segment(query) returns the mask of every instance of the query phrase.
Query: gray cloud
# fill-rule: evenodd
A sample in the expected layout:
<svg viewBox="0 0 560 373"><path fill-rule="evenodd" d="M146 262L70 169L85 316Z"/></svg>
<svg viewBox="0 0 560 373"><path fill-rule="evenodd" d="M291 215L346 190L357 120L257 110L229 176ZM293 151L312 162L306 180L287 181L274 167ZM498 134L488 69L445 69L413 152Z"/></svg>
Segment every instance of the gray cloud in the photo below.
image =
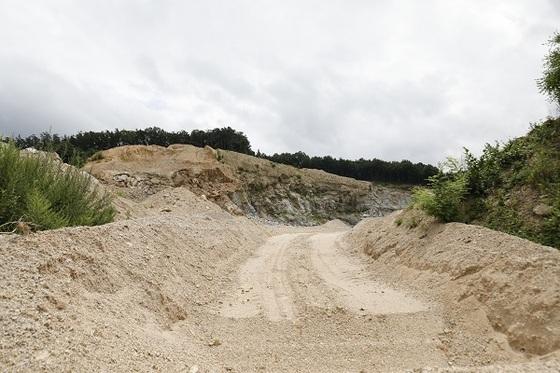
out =
<svg viewBox="0 0 560 373"><path fill-rule="evenodd" d="M205 128L228 125L247 132L255 148L269 153L301 150L313 154L436 162L448 155L458 155L464 145L478 152L487 141L502 140L524 133L530 123L551 114L553 109L536 90L535 80L540 76L546 46L542 45L556 29L560 8L557 1L444 1L286 1L282 2L216 1L104 1L90 2L50 1L7 1L0 2L0 134L25 134L47 131L66 133L92 129L131 128L158 125L169 130Z"/></svg>

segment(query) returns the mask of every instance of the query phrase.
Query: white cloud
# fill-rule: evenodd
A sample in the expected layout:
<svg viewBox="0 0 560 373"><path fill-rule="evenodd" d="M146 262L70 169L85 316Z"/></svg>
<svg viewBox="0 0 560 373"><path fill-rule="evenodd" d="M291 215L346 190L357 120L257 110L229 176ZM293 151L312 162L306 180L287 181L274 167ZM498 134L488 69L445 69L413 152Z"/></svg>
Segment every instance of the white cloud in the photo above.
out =
<svg viewBox="0 0 560 373"><path fill-rule="evenodd" d="M0 134L39 132L51 128L54 132L71 133L79 130L142 127L153 124L172 130L202 128L230 125L247 133L256 149L267 152L295 151L355 158L362 157L437 162L447 155L460 153L463 145L478 150L487 142L522 134L532 122L551 114L551 107L537 91L535 81L540 75L546 46L542 45L556 30L560 8L554 0L521 1L414 0L390 1L227 1L32 1L0 0Z"/></svg>

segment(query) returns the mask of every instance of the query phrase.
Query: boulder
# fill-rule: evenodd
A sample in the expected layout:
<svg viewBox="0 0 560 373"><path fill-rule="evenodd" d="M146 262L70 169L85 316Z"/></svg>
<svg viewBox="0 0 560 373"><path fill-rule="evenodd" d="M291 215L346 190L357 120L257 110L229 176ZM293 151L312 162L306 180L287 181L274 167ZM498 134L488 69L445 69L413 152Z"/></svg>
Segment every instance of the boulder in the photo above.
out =
<svg viewBox="0 0 560 373"><path fill-rule="evenodd" d="M544 217L549 216L552 214L553 209L551 206L541 203L540 203L533 208L533 212L535 215Z"/></svg>

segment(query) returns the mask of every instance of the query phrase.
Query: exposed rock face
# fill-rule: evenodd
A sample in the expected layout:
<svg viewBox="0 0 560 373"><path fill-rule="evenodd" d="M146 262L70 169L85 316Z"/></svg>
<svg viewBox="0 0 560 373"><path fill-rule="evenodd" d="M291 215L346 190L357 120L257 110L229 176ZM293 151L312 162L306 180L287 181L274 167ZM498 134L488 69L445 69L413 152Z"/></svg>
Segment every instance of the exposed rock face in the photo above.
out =
<svg viewBox="0 0 560 373"><path fill-rule="evenodd" d="M158 146L126 146L112 149L102 152L100 159L88 162L83 168L105 183L118 187L129 196L140 200L167 187L185 187L197 194L215 202L230 212L278 222L306 225L316 224L337 218L352 223L358 222L362 217L381 216L406 206L410 198L409 192L404 189L383 186L334 175L319 170L301 169L238 153L209 148L200 148L189 145L172 145L167 148Z"/></svg>
<svg viewBox="0 0 560 373"><path fill-rule="evenodd" d="M246 214L255 215L267 219L300 224L311 224L320 223L336 218L352 223L357 223L362 217L375 216L382 216L389 212L403 208L408 202L408 195L402 191L374 185L368 183L360 184L354 180L342 178L334 182L325 183L320 180L305 180L297 175L290 175L282 174L277 181L273 179L257 180L250 180L252 175L241 175L246 188L235 192L231 195L232 200L243 209ZM315 170L303 170L312 174Z"/></svg>

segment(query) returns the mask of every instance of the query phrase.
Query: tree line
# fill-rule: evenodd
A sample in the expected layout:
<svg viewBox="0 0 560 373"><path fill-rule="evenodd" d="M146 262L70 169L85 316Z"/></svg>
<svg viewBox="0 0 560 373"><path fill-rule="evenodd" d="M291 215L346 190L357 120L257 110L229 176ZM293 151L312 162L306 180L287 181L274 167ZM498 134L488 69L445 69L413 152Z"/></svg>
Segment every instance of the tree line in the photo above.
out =
<svg viewBox="0 0 560 373"><path fill-rule="evenodd" d="M354 178L360 180L406 184L424 184L429 177L437 174L438 169L432 165L420 163L413 163L409 160L395 161L385 161L378 159L374 159L368 160L361 158L357 160L337 159L330 156L315 156L311 157L301 151L294 153L283 153L270 156L258 153L257 156L268 159L274 162L286 164L301 168L305 168L320 169L333 174Z"/></svg>
<svg viewBox="0 0 560 373"><path fill-rule="evenodd" d="M229 127L201 130L169 132L157 127L149 127L144 129L126 130L86 131L71 135L62 136L45 132L38 135L34 134L26 137L19 136L12 139L19 148L33 147L39 150L57 152L64 162L80 167L96 152L126 145L158 145L167 147L172 144L189 144L201 147L208 146L247 154L254 155L248 139L244 134Z"/></svg>
<svg viewBox="0 0 560 373"><path fill-rule="evenodd" d="M274 162L290 165L300 168L320 169L330 173L354 178L359 180L407 184L424 184L429 176L437 174L437 168L429 164L413 163L407 160L397 161L385 161L377 159L368 160L364 159L355 160L337 159L330 156L311 157L302 152L267 155L259 151L255 154L246 135L229 127L201 130L169 132L157 127L149 127L144 129L126 130L86 131L71 135L58 135L45 132L38 135L32 135L25 137L19 136L11 140L20 148L32 147L41 150L55 152L67 163L80 167L94 154L99 151L125 145L153 145L168 146L172 144L189 144L202 147L207 145L217 149L229 150L270 160Z"/></svg>

